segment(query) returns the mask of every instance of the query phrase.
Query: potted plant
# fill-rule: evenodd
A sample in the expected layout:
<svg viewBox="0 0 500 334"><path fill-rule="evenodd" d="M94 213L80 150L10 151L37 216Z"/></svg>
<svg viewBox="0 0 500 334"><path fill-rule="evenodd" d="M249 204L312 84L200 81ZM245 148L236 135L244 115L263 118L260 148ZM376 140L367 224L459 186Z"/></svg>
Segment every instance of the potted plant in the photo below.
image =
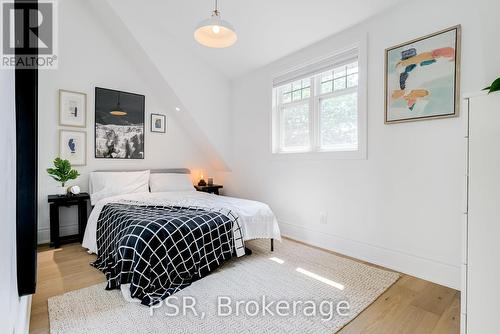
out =
<svg viewBox="0 0 500 334"><path fill-rule="evenodd" d="M58 195L66 195L67 191L65 185L67 181L76 179L80 175L77 170L72 169L71 164L68 160L63 160L59 157L54 160L54 168L48 168L47 171L50 176L56 181L61 183L61 185L58 189Z"/></svg>

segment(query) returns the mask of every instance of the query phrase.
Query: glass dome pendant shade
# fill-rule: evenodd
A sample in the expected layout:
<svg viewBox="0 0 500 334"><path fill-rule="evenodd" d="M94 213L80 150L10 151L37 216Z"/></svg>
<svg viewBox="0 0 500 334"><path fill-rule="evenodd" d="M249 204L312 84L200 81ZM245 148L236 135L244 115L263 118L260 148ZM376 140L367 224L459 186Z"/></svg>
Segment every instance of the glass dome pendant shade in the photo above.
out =
<svg viewBox="0 0 500 334"><path fill-rule="evenodd" d="M201 21L197 26L194 32L194 37L197 42L207 47L214 48L225 48L234 44L237 40L237 36L234 28L229 22L222 20L217 7L217 0L215 3L215 8L212 14L211 18Z"/></svg>

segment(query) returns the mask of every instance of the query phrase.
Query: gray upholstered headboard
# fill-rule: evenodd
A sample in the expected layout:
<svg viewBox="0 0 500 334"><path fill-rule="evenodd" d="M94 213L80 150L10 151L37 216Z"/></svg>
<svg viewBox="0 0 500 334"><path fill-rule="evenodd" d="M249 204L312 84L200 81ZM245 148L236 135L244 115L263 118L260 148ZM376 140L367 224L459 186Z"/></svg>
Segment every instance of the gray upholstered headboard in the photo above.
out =
<svg viewBox="0 0 500 334"><path fill-rule="evenodd" d="M151 174L152 173L166 173L185 174L191 174L191 173L190 169L186 168L168 168L166 169L150 169ZM148 169L143 169L145 170L97 170L93 172L130 172L143 171Z"/></svg>
<svg viewBox="0 0 500 334"><path fill-rule="evenodd" d="M169 169L151 169L150 172L153 173L167 173L184 174L191 174L191 173L190 169L186 168L173 168Z"/></svg>

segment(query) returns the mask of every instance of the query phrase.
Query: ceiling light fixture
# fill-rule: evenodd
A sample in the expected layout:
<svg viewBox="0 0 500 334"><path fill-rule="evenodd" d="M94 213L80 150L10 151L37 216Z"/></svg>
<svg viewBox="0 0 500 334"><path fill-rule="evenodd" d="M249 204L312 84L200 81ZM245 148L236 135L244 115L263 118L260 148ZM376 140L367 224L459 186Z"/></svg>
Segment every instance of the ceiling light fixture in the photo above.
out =
<svg viewBox="0 0 500 334"><path fill-rule="evenodd" d="M228 22L222 19L218 7L218 0L215 0L215 9L213 10L211 18L201 21L197 26L194 32L194 37L197 42L205 46L212 48L225 48L234 44L237 40L237 36L234 27Z"/></svg>

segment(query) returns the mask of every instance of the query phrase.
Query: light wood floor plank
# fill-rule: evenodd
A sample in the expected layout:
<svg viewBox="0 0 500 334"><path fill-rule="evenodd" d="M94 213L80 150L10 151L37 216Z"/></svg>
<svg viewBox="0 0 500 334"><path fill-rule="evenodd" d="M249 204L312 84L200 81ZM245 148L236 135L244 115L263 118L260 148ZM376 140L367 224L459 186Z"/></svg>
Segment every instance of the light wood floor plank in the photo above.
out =
<svg viewBox="0 0 500 334"><path fill-rule="evenodd" d="M460 294L457 292L451 304L443 314L441 317L439 322L432 333L432 334L451 333L460 333Z"/></svg>
<svg viewBox="0 0 500 334"><path fill-rule="evenodd" d="M37 334L44 334L49 333L49 325L47 301L50 297L62 294L66 292L83 288L105 281L104 275L96 269L89 265L96 257L88 254L79 244L71 244L55 250L46 247L42 247L38 254L37 291L32 300L32 304L30 324L30 333Z"/></svg>
<svg viewBox="0 0 500 334"><path fill-rule="evenodd" d="M391 319L393 319L399 310L408 305L414 297L415 293L409 289L396 283L383 294L369 307L339 332L342 334L353 334L364 333L368 334L375 333L382 333L387 324L392 325Z"/></svg>
<svg viewBox="0 0 500 334"><path fill-rule="evenodd" d="M449 308L457 292L454 290L441 286L435 284L429 285L420 292L417 298L412 301L412 305L424 310L434 313L439 316L443 315L444 311Z"/></svg>

